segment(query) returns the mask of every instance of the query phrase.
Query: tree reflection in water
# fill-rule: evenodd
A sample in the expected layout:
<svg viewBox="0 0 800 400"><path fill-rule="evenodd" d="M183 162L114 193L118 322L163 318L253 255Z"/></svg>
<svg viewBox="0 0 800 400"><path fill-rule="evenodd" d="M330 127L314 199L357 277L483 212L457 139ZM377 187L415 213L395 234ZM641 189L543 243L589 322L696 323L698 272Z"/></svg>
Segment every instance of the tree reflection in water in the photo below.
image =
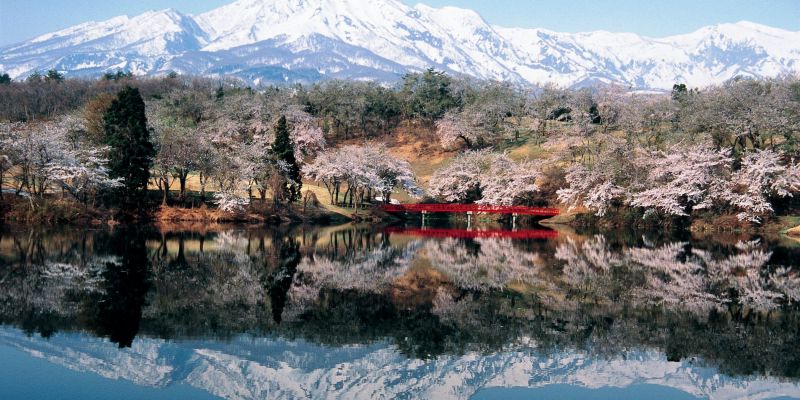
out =
<svg viewBox="0 0 800 400"><path fill-rule="evenodd" d="M486 352L512 348L522 342L534 342L541 351L579 350L612 357L634 349L658 349L670 359L695 359L714 365L729 374L767 374L800 379L799 328L800 279L795 265L786 265L793 252L762 241L742 241L734 246L696 241L633 242L609 236L562 235L555 239L463 238L427 238L348 225L343 228L299 228L291 230L229 230L218 233L133 229L87 232L6 232L0 241L0 322L49 336L58 331L87 331L110 339L122 347L131 345L136 335L176 339L203 338L231 338L242 334L298 337L329 345L362 344L388 340L409 357L427 358L476 350ZM779 265L774 254L781 254Z"/></svg>
<svg viewBox="0 0 800 400"><path fill-rule="evenodd" d="M277 257L273 262L275 266L274 271L270 275L268 279L268 292L271 302L273 319L276 323L280 324L282 320L282 316L287 300L287 295L296 275L298 263L300 262L299 246L293 238L274 237L272 242L275 249L272 254Z"/></svg>
<svg viewBox="0 0 800 400"><path fill-rule="evenodd" d="M608 296L615 291L606 289L621 281L616 277L621 274L637 278L637 282L626 282L631 299L644 304L664 304L700 314L708 314L711 309L720 310L734 306L758 312L770 312L786 305L797 305L799 278L796 270L789 267L768 265L773 253L765 250L758 240L738 243L724 255L692 247L688 242L669 243L661 246L632 248L612 252L603 236L595 236L579 245L571 239L556 248L556 258L565 262L563 275L565 282L572 290L582 293L590 293L600 298L615 301L618 296Z"/></svg>
<svg viewBox="0 0 800 400"><path fill-rule="evenodd" d="M150 269L144 234L140 230L123 228L115 231L108 237L108 245L110 253L118 255L118 260L107 260L103 265L100 273L99 290L85 299L82 313L88 326L99 336L107 337L121 347L130 347L139 330L146 296L150 289Z"/></svg>

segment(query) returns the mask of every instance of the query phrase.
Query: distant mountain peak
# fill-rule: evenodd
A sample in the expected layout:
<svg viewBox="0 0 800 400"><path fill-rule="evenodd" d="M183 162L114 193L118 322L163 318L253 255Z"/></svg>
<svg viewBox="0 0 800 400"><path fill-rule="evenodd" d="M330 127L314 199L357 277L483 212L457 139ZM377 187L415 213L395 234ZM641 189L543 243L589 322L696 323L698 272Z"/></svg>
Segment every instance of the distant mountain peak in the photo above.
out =
<svg viewBox="0 0 800 400"><path fill-rule="evenodd" d="M18 80L37 70L57 69L73 76L94 76L123 68L138 74L162 74L170 71L202 75L235 75L254 82L339 78L393 80L405 73L432 67L453 73L525 84L555 83L564 87L604 82L639 88L667 89L679 81L694 87L720 83L737 75L772 77L800 72L800 33L744 21L708 26L686 34L654 39L631 33L594 32L561 33L548 30L492 26L473 10L454 7L435 8L422 4L411 7L398 0L239 0L193 17L172 9L150 11L134 17L122 16L99 22L90 22L40 36L29 41L0 48L0 69Z"/></svg>

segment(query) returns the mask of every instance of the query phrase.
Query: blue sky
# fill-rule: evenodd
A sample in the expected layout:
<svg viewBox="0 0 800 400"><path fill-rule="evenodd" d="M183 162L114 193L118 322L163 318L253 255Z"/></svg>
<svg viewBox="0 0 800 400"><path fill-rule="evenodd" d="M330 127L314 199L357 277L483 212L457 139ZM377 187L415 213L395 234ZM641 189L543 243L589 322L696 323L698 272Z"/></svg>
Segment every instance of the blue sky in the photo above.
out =
<svg viewBox="0 0 800 400"><path fill-rule="evenodd" d="M680 33L687 33L705 25L746 20L800 32L800 0L565 0L424 0L423 3L437 7L450 5L474 9L491 23L505 26L538 27L567 32L600 30L633 32L649 36L663 36ZM40 34L60 29L91 20L101 20L124 14L136 14L152 9L174 8L186 13L199 13L233 1L229 0L84 0L77 1L51 0L0 0L0 45L19 42ZM419 0L402 0L409 4L417 4Z"/></svg>

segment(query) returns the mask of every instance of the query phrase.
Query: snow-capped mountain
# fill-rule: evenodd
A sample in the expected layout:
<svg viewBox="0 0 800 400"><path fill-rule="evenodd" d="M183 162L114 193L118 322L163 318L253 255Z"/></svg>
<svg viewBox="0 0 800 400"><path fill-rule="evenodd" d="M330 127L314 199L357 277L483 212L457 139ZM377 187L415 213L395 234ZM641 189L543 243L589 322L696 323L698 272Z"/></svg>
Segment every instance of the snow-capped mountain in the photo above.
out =
<svg viewBox="0 0 800 400"><path fill-rule="evenodd" d="M328 78L370 79L390 82L405 73L432 67L479 78L535 84L551 83L566 86L611 82L639 88L668 88L678 81L697 87L721 82L736 76L772 77L800 73L800 33L747 22L709 26L692 33L664 38L649 38L629 33L592 32L586 33L561 33L538 29L507 28L490 25L474 11L452 7L434 8L420 4L412 8L398 0L240 0L194 17L173 10L153 11L134 17L118 17L102 22L91 22L41 36L26 42L0 48L0 69L18 80L37 70L55 68L71 75L95 75L107 71L129 70L137 74L161 74L171 71L189 74L213 75L234 74L252 82L310 81Z"/></svg>
<svg viewBox="0 0 800 400"><path fill-rule="evenodd" d="M731 377L691 362L670 362L659 352L642 350L607 358L594 356L578 351L539 352L534 343L520 343L520 349L484 354L476 353L425 360L407 358L391 346L382 343L334 347L322 346L299 340L245 337L222 342L186 342L144 338L138 339L130 349L118 349L114 343L80 334L60 334L48 339L33 337L15 329L0 327L0 346L17 350L72 370L91 373L109 379L123 379L142 386L161 388L176 384L185 384L226 399L244 400L255 399L333 398L338 399L409 398L465 399L482 390L497 388L540 388L553 384L592 389L608 387L623 388L639 385L657 385L702 398L719 399L767 399L785 396L800 397L800 387L797 383L773 377Z"/></svg>

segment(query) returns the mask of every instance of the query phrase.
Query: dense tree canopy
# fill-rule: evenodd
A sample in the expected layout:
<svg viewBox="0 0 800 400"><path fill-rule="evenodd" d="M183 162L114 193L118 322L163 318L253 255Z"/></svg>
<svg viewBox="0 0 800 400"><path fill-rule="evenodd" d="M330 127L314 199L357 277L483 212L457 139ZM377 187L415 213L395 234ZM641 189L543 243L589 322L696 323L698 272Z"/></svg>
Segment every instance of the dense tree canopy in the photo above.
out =
<svg viewBox="0 0 800 400"><path fill-rule="evenodd" d="M96 81L67 79L56 70L31 75L25 82L0 80L0 120L3 136L0 171L5 187L40 198L61 191L90 202L101 192L117 186L117 204L137 202L148 186L160 189L163 203L188 205L193 201L190 186L196 183L201 203L212 196L220 208L241 212L257 198L290 203L300 198L303 179L327 186L332 203L354 207L380 201L390 201L398 189L417 197L422 194L414 172L420 173L431 200L493 204L546 204L588 209L601 217L632 210L645 216L678 217L731 214L751 223L797 209L798 163L800 156L800 84L797 79L738 79L700 90L677 83L670 93L643 93L613 86L572 89L554 87L530 88L451 76L432 69L408 74L393 86L371 82L333 80L312 84L250 88L235 80L182 77L142 78L117 70ZM399 145L406 160L392 156ZM427 169L427 156L438 168Z"/></svg>
<svg viewBox="0 0 800 400"><path fill-rule="evenodd" d="M459 107L463 101L453 89L453 79L442 72L430 69L421 74L417 73L408 74L403 78L401 94L406 104L404 112L407 117L418 118L426 122L431 123L443 116L448 110Z"/></svg>

